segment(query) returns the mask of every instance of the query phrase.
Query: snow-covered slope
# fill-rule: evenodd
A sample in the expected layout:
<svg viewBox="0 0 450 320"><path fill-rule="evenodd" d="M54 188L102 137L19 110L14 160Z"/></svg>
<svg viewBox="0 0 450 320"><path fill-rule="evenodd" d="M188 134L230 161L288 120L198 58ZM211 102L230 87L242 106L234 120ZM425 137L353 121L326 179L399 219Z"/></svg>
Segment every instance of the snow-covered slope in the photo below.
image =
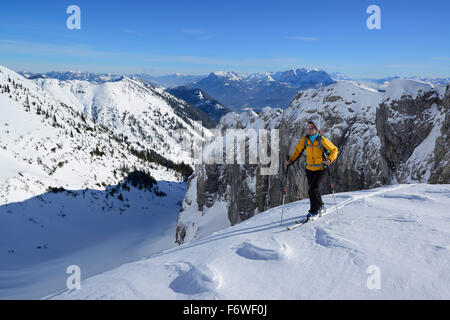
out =
<svg viewBox="0 0 450 320"><path fill-rule="evenodd" d="M293 231L285 231L287 225L293 224L295 219L303 217L308 208L308 201L298 201L263 212L242 223L193 242L149 257L143 260L123 265L115 269L82 281L80 290L59 292L46 298L63 299L450 299L450 275L447 270L450 263L450 214L447 209L450 204L450 185L418 185L397 185L370 190L350 192L337 194L338 210ZM330 208L333 203L333 196L324 196L326 204ZM280 216L283 208L285 226L280 226Z"/></svg>
<svg viewBox="0 0 450 320"><path fill-rule="evenodd" d="M96 122L108 128L118 135L125 137L137 149L151 149L171 160L179 163L183 162L192 164L193 160L190 155L190 151L183 148L176 133L176 129L184 129L189 136L198 141L202 141L211 135L206 127L210 127L215 123L200 110L182 100L175 97L164 91L150 85L124 77L118 81L97 84L86 81L73 80L69 81L61 81L54 79L35 79L34 82L53 96L67 104L73 105L86 116L92 118Z"/></svg>
<svg viewBox="0 0 450 320"><path fill-rule="evenodd" d="M110 130L83 116L76 107L62 102L32 82L5 68L0 68L0 298L37 298L59 288L65 277L65 268L72 264L82 264L86 274L92 275L122 263L136 259L142 255L156 252L173 246L177 215L186 189L182 167L173 165L166 159L140 154Z"/></svg>
<svg viewBox="0 0 450 320"><path fill-rule="evenodd" d="M172 181L158 181L158 191L167 194L162 197L152 191L132 187L130 183L107 187L103 189L94 189L50 191L23 201L0 206L0 299L37 299L63 288L67 278L66 270L68 266L75 265L80 267L84 277L89 277L128 262L132 262L150 254L157 253L175 246L174 238L177 216L180 208L179 203L187 190L185 184Z"/></svg>
<svg viewBox="0 0 450 320"><path fill-rule="evenodd" d="M8 174L2 173L4 179L14 179L18 182L4 181L12 187L4 187L0 190L3 203L23 200L30 196L37 195L51 183L55 186L61 186L73 189L98 186L113 185L120 181L124 165L129 168L153 169L152 173L157 180L178 180L183 178L174 171L168 171L163 167L155 163L151 166L145 161L131 154L129 150L130 145L122 141L109 130L85 118L73 107L63 103L29 81L1 66L0 71L0 82L2 86L0 97L0 104L2 108L0 145L1 159L9 165L1 166L13 173L22 173L13 177ZM19 192L12 192L11 188L20 189L20 180L27 187ZM42 183L29 183L35 178L40 181L47 180L45 187ZM4 87L8 87L7 93Z"/></svg>

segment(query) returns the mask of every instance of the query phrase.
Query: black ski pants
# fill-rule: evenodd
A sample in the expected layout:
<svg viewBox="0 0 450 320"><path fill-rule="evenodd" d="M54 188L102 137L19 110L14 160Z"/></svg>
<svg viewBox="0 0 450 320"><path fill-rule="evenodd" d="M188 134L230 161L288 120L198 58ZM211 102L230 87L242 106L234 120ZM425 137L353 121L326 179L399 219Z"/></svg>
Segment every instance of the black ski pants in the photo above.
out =
<svg viewBox="0 0 450 320"><path fill-rule="evenodd" d="M308 182L309 186L309 193L308 191L310 202L310 212L314 213L318 211L323 204L320 192L320 185L325 177L325 170L321 170L313 171L305 169Z"/></svg>

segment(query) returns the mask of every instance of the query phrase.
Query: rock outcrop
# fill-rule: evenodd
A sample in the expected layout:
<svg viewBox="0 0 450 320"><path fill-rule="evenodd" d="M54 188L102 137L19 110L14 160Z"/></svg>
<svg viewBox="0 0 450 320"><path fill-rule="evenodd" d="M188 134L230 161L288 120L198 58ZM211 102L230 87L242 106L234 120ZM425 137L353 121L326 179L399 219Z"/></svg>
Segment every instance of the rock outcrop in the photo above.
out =
<svg viewBox="0 0 450 320"><path fill-rule="evenodd" d="M450 123L449 118L450 90L447 86L446 94L441 88L436 88L429 84L406 79L394 79L385 93L351 82L343 81L318 89L300 91L286 110L265 108L258 114L250 110L240 114L231 113L222 118L218 128L223 135L230 129L242 129L249 133L261 129L278 130L279 138L278 166L275 174L261 175L262 164L249 164L248 159L249 153L257 152L246 138L246 164L231 164L221 163L197 165L194 175L190 179L189 191L179 217L177 235L177 243L189 242L201 236L240 222L260 212L281 204L286 168L283 163L293 151L300 138L306 134L306 122L313 119L321 130L339 149L339 156L329 170L337 191L348 191L372 188L393 183L423 182L434 183L450 183L450 171L448 163L450 156L448 135ZM288 189L286 203L306 198L308 189L304 168L304 156L290 166L287 178ZM322 185L322 194L331 193L330 184L327 179ZM222 138L216 137L204 149L209 155L211 147ZM218 208L217 203L223 204Z"/></svg>

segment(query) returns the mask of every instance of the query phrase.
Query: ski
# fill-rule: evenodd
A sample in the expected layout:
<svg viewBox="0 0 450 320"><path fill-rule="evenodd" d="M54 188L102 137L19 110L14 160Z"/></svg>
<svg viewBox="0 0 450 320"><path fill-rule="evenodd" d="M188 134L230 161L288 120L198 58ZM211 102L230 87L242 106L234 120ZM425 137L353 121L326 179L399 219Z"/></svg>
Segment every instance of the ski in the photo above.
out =
<svg viewBox="0 0 450 320"><path fill-rule="evenodd" d="M288 229L289 231L295 229L300 226L307 223L307 222L311 222L316 220L322 216L318 216L312 219L305 218L305 219L297 221L295 221L295 224L287 227L287 231Z"/></svg>
<svg viewBox="0 0 450 320"><path fill-rule="evenodd" d="M294 225L290 226L287 227L288 232L289 231L293 230L298 227L308 222L308 219L305 219L301 221L296 221Z"/></svg>
<svg viewBox="0 0 450 320"><path fill-rule="evenodd" d="M295 224L292 225L287 227L287 230L290 231L295 229L307 223L307 222L311 222L316 220L329 213L335 210L336 210L337 206L330 208L325 210L312 219L308 219L306 218L302 220L298 221L295 221Z"/></svg>

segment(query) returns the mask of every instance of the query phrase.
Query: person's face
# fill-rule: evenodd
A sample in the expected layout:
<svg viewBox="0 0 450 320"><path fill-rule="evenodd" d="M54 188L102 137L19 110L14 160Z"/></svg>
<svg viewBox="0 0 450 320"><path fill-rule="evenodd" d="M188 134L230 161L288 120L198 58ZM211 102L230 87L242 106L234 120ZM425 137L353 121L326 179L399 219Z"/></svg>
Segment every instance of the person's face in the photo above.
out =
<svg viewBox="0 0 450 320"><path fill-rule="evenodd" d="M317 133L317 129L315 129L313 125L309 124L307 124L307 131L309 135L313 135Z"/></svg>

